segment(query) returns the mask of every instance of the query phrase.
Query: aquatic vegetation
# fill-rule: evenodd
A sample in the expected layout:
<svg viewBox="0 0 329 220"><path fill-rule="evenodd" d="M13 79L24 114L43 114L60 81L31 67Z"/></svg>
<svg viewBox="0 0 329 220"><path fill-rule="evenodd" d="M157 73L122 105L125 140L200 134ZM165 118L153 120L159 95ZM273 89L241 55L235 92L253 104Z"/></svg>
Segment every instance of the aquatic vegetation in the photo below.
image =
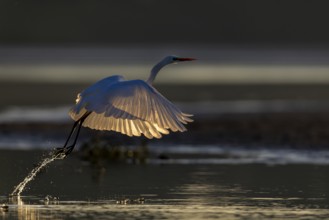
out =
<svg viewBox="0 0 329 220"><path fill-rule="evenodd" d="M117 143L113 144L106 140L93 138L89 141L83 144L80 149L79 155L82 160L89 161L92 166L97 167L102 167L103 162L120 162L138 164L145 164L149 156L149 151L147 146L147 142L142 142L139 146L135 147L130 147L121 145Z"/></svg>

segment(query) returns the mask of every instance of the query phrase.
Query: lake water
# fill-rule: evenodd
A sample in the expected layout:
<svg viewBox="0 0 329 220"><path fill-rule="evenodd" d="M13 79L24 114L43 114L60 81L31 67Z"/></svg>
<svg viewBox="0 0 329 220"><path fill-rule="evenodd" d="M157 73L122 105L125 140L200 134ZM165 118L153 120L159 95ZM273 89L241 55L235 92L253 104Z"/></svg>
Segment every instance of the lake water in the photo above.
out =
<svg viewBox="0 0 329 220"><path fill-rule="evenodd" d="M74 155L64 160L55 161L29 184L27 189L20 197L7 198L8 195L42 156L45 152L35 151L10 151L2 150L1 155L1 180L0 187L1 191L0 202L8 205L8 212L2 211L1 215L3 219L326 219L329 215L329 168L328 164L300 163L273 164L257 163L240 163L228 164L223 162L219 164L209 162L197 163L195 159L190 159L188 163L180 163L174 160L156 159L145 164L113 163L107 162L100 167L79 159Z"/></svg>

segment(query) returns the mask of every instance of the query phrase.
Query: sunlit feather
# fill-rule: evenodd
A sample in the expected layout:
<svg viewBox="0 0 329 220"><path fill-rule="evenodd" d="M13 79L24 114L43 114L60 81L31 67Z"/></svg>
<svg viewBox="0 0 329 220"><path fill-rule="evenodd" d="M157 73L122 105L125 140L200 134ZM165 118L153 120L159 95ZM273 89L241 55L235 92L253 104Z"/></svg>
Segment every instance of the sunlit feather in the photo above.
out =
<svg viewBox="0 0 329 220"><path fill-rule="evenodd" d="M108 77L99 81L78 94L76 101L76 105L70 110L70 116L77 121L84 115L89 112L88 116L83 122L83 126L99 130L110 130L122 133L131 136L139 136L142 134L148 138L161 138L163 134L169 134L169 130L174 131L186 131L184 124L192 122L191 115L182 112L173 104L163 96L151 85L157 73L164 65L169 64L172 57L167 57L153 68L150 77L147 81L139 80L126 80L121 76L114 76Z"/></svg>

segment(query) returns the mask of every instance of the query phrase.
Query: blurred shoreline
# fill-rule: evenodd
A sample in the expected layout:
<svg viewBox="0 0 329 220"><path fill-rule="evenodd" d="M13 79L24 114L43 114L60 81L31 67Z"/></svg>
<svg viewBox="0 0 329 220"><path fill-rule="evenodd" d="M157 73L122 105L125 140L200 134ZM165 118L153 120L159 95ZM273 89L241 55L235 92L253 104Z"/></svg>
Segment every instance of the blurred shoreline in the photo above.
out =
<svg viewBox="0 0 329 220"><path fill-rule="evenodd" d="M315 84L311 83L305 84L294 84L290 83L278 84L257 84L247 83L241 84L237 83L233 84L221 84L217 83L211 84L183 84L179 83L173 84L155 83L155 88L159 90L162 94L170 100L176 102L210 102L236 100L299 100L303 101L307 100L318 101L325 103L329 100L329 83ZM93 83L70 83L48 82L30 82L8 81L0 81L0 109L9 106L52 106L73 105L77 94Z"/></svg>

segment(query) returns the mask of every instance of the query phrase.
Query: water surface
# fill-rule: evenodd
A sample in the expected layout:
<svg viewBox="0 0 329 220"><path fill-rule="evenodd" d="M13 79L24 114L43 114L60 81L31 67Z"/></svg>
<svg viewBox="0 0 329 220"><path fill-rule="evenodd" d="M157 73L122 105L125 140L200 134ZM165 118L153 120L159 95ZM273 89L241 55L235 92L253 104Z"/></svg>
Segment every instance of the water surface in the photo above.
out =
<svg viewBox="0 0 329 220"><path fill-rule="evenodd" d="M37 163L43 153L39 151L9 151L1 150L1 163L0 202L8 204L8 212L1 212L3 218L30 219L123 219L131 218L138 219L290 219L326 218L329 214L329 165L313 163L277 165L260 163L242 164L213 164L209 163L197 164L192 161L188 164L181 164L174 161L161 163L160 158L156 164L152 162L144 164L111 163L107 162L97 165L78 159L75 155L63 160L56 161L47 168L30 183L27 190L23 192L21 197L8 198L7 196L29 171L32 163Z"/></svg>

